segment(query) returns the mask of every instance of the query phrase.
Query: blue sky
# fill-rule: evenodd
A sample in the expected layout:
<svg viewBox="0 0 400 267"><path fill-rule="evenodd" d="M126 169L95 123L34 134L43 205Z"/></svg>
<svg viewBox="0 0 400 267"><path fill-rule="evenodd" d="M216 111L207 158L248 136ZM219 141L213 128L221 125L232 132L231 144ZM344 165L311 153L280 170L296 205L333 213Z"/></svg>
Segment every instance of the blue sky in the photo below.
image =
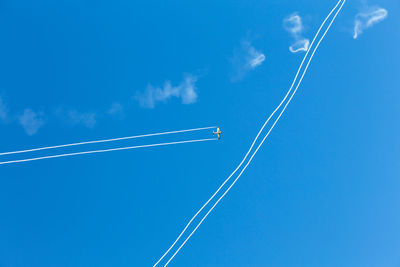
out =
<svg viewBox="0 0 400 267"><path fill-rule="evenodd" d="M17 1L0 2L0 127L2 135L0 151L5 151L88 140L213 125L221 125L224 135L219 142L199 143L0 166L0 266L151 266L177 236L187 221L239 163L262 124L287 91L304 54L308 42L336 2L316 1L142 1ZM368 1L347 2L317 53L295 98L246 173L175 259L170 266L400 266L400 193L400 139L399 44L399 2L394 0ZM170 139L154 138L145 142L161 142ZM211 133L203 132L201 137L209 137ZM196 136L186 135L174 138L190 138Z"/></svg>

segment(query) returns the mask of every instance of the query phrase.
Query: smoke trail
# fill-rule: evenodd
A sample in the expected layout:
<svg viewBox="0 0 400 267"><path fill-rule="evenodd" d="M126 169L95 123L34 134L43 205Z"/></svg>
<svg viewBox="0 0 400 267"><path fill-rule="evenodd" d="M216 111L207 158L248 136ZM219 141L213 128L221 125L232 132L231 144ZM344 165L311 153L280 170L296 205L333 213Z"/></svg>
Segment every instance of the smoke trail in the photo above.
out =
<svg viewBox="0 0 400 267"><path fill-rule="evenodd" d="M197 131L209 129L216 128L214 125L210 127L196 128L192 129L180 130L164 132L148 134L132 136L123 137L110 139L98 140L82 142L66 144L62 145L50 146L31 149L15 151L7 152L0 153L0 156L7 155L16 154L46 150L69 147L73 146L84 145L88 144L103 143L117 141L132 139L148 137L152 136L156 136L172 134L187 132Z"/></svg>
<svg viewBox="0 0 400 267"><path fill-rule="evenodd" d="M71 156L82 155L107 152L125 150L130 150L139 148L143 148L161 146L165 146L177 144L190 143L219 140L216 138L210 138L208 139L199 139L193 140L179 141L173 142L161 143L142 145L123 147L114 148L110 149L96 150L80 152L72 153L59 154L55 155L39 157L23 159L18 160L6 161L0 162L0 165L25 162L47 159L65 157Z"/></svg>
<svg viewBox="0 0 400 267"><path fill-rule="evenodd" d="M177 250L171 257L165 265L166 267L170 261L171 261L192 235L202 223L208 215L225 195L226 195L239 178L250 163L255 155L270 133L292 99L297 90L300 85L302 80L315 53L318 47L328 31L336 17L344 5L345 1L343 1L341 7L339 8L325 32L319 41L310 58L299 82L295 90L281 112L268 132L256 150L252 155L250 159L238 176L231 185L217 201L202 219L191 233ZM203 209L214 197L244 162L259 136L270 119L280 107L284 102L291 91L301 69L309 50L308 50L298 70L294 80L290 89L284 98L275 110L264 124L250 148L245 157L239 165L235 170L213 195L203 206L189 222L181 233L177 239L173 244L154 266L158 264L172 248L177 242L186 230L191 223ZM321 25L314 38L311 44L311 47L323 26L336 8L337 8L341 1L339 1L329 14Z"/></svg>
<svg viewBox="0 0 400 267"><path fill-rule="evenodd" d="M310 62L314 54L320 43L329 29L337 15L340 11L345 1L343 3L336 14L335 14L334 18L331 23L316 47L310 59L298 85L289 100L269 131L255 151L252 155L248 162L234 181L228 188L224 193L216 202L211 208L197 225L195 228L176 251L164 266L167 266L169 263L186 243L202 223L208 216L209 214L222 199L230 190L240 177L244 171L250 163L255 155L266 139L285 110L288 104L289 104L297 90L302 80Z"/></svg>

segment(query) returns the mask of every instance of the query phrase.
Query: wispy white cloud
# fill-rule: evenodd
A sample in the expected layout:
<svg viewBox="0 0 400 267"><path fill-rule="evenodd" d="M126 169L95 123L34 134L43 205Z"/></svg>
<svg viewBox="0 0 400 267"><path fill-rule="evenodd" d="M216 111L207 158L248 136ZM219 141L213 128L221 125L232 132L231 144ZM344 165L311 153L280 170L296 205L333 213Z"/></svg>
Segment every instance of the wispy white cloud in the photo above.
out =
<svg viewBox="0 0 400 267"><path fill-rule="evenodd" d="M284 19L284 28L290 33L294 35L297 35L302 33L303 29L302 20L300 16L296 13L293 13Z"/></svg>
<svg viewBox="0 0 400 267"><path fill-rule="evenodd" d="M197 92L196 84L197 80L196 76L190 74L186 74L183 81L177 86L172 86L170 81L166 81L163 87L155 87L150 84L147 87L144 92L137 93L136 98L140 105L141 106L147 108L154 108L158 102L165 102L173 97L180 98L183 104L191 104L196 102L198 97Z"/></svg>
<svg viewBox="0 0 400 267"><path fill-rule="evenodd" d="M25 109L22 115L18 116L18 120L20 124L28 135L32 135L36 134L40 127L41 128L44 124L43 113L41 112L38 113L28 108L26 109Z"/></svg>
<svg viewBox="0 0 400 267"><path fill-rule="evenodd" d="M262 63L265 59L265 55L256 50L255 49L254 47L250 47L249 52L249 64L251 68L254 68L262 64Z"/></svg>
<svg viewBox="0 0 400 267"><path fill-rule="evenodd" d="M265 55L261 52L255 49L249 41L242 41L240 49L235 50L232 60L233 72L231 76L231 81L234 82L238 81L244 78L244 77L250 70L254 69L262 64L266 59Z"/></svg>
<svg viewBox="0 0 400 267"><path fill-rule="evenodd" d="M378 7L368 7L362 12L358 13L355 17L353 34L353 38L356 39L363 33L363 31L377 23L381 22L383 20L387 17L388 13L386 9Z"/></svg>
<svg viewBox="0 0 400 267"><path fill-rule="evenodd" d="M112 103L111 107L107 110L107 114L120 118L123 118L125 114L124 112L124 108L121 103L115 102L113 103Z"/></svg>
<svg viewBox="0 0 400 267"><path fill-rule="evenodd" d="M67 114L70 121L73 125L82 125L88 128L93 128L95 125L97 121L96 120L96 113L94 112L79 112L76 110L70 110Z"/></svg>
<svg viewBox="0 0 400 267"><path fill-rule="evenodd" d="M6 104L2 98L1 96L0 99L0 121L6 121L6 120L8 116L8 108Z"/></svg>
<svg viewBox="0 0 400 267"><path fill-rule="evenodd" d="M296 13L294 13L286 17L283 21L283 25L286 31L288 31L294 40L294 43L290 46L289 47L290 52L295 53L303 51L307 51L309 47L309 39L303 37L302 34L304 30L304 28L301 17Z"/></svg>
<svg viewBox="0 0 400 267"><path fill-rule="evenodd" d="M309 47L309 40L307 39L302 39L298 40L289 47L290 52L295 53L302 51L307 51Z"/></svg>

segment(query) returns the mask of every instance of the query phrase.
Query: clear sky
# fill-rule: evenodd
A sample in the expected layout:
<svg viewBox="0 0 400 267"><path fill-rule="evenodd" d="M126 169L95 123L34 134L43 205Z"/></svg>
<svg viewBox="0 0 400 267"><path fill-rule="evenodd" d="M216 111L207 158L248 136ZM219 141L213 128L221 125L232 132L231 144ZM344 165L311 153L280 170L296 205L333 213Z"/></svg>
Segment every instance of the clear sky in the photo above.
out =
<svg viewBox="0 0 400 267"><path fill-rule="evenodd" d="M0 6L0 152L79 141L215 125L221 125L223 137L219 142L199 143L40 161L30 163L0 166L0 266L151 266L175 239L188 220L225 179L241 160L264 121L288 90L307 45L336 1L265 1L253 0L153 1L114 1L84 0L54 1L2 0ZM400 266L400 74L399 0L355 0L347 2L317 53L298 93L248 170L173 261L170 266ZM213 136L207 131L199 134L125 142L121 144L131 144Z"/></svg>

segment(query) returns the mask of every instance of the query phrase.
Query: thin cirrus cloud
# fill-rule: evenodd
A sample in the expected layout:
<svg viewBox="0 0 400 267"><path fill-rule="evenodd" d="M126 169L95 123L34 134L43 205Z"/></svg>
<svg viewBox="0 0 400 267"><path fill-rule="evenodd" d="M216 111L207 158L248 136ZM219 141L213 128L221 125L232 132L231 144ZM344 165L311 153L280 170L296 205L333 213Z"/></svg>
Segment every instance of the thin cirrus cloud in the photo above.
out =
<svg viewBox="0 0 400 267"><path fill-rule="evenodd" d="M265 59L265 55L255 50L252 46L249 52L250 58L248 63L252 69L253 69L258 66L262 64L262 63Z"/></svg>
<svg viewBox="0 0 400 267"><path fill-rule="evenodd" d="M8 110L7 106L2 98L0 96L0 121L4 122L4 120L5 122L8 116Z"/></svg>
<svg viewBox="0 0 400 267"><path fill-rule="evenodd" d="M119 118L123 118L125 114L123 105L117 102L113 102L115 103L112 103L111 107L107 110L107 114L111 115L111 116Z"/></svg>
<svg viewBox="0 0 400 267"><path fill-rule="evenodd" d="M288 31L294 40L292 44L289 47L290 52L295 53L305 51L307 51L309 47L309 39L303 37L302 32L303 34L304 28L301 17L296 13L294 13L286 17L283 21L283 25L286 31Z"/></svg>
<svg viewBox="0 0 400 267"><path fill-rule="evenodd" d="M76 110L71 110L67 113L69 121L74 125L82 125L88 128L93 128L95 125L97 121L96 120L96 113L94 112L79 112Z"/></svg>
<svg viewBox="0 0 400 267"><path fill-rule="evenodd" d="M22 113L16 114L10 114L8 106L2 97L0 95L0 123L17 123L22 126L26 134L30 136L36 134L41 127L45 124L44 116L44 112L36 112L29 108L24 109Z"/></svg>
<svg viewBox="0 0 400 267"><path fill-rule="evenodd" d="M31 136L37 134L39 130L49 121L53 121L56 119L73 126L83 126L89 128L94 128L97 123L97 112L81 112L75 109L66 109L62 107L58 107L54 112L46 115L43 111L38 112L33 110L32 108L25 108L22 112L10 113L8 105L0 95L0 123L16 123L21 126L27 135ZM107 111L109 115L120 117L123 117L123 106L115 101Z"/></svg>
<svg viewBox="0 0 400 267"><path fill-rule="evenodd" d="M45 122L43 117L43 113L41 112L36 112L31 109L27 108L22 114L18 116L18 121L25 131L27 135L33 135L37 133L39 129L43 126Z"/></svg>
<svg viewBox="0 0 400 267"><path fill-rule="evenodd" d="M388 14L388 12L386 9L378 7L368 7L370 8L366 8L363 12L360 12L355 16L353 34L353 38L356 39L367 29L380 22L386 18Z"/></svg>
<svg viewBox="0 0 400 267"><path fill-rule="evenodd" d="M183 80L180 84L176 86L172 86L171 81L166 81L162 87L154 87L153 85L149 84L146 89L142 92L136 94L135 98L139 103L139 105L145 108L154 108L157 104L161 102L165 103L172 98L176 98L180 99L182 104L191 104L196 102L198 97L196 84L197 80L196 76L190 74L186 74Z"/></svg>
<svg viewBox="0 0 400 267"><path fill-rule="evenodd" d="M234 50L233 56L231 60L232 62L233 71L231 75L231 82L236 82L242 80L246 75L250 71L261 65L265 60L266 58L264 54L256 49L249 41L242 41L240 49Z"/></svg>

